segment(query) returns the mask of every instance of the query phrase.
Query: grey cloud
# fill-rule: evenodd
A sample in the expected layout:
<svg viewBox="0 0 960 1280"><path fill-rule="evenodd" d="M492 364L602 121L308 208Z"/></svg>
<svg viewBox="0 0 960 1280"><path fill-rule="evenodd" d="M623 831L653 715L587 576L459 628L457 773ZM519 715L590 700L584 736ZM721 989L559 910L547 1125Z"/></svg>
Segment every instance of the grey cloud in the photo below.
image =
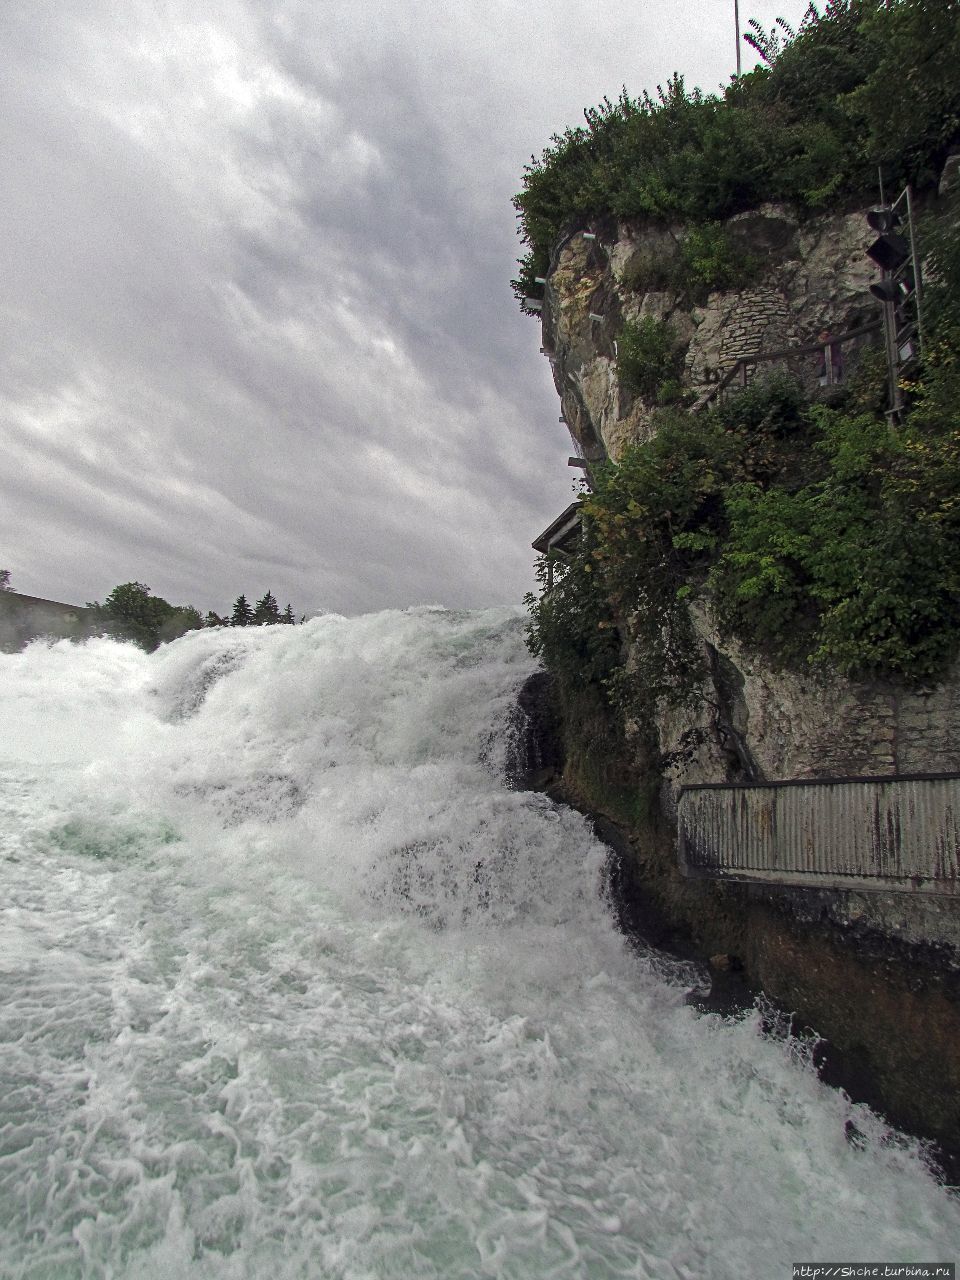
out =
<svg viewBox="0 0 960 1280"><path fill-rule="evenodd" d="M347 611L426 600L462 605L516 601L532 581L530 539L571 498L566 444L533 324L519 316L507 284L519 246L510 201L527 154L622 80L628 34L640 53L632 88L664 77L683 57L663 15L701 12L692 0L638 6L619 0L604 13L575 0L431 4L423 0L372 0L365 6L274 0L229 0L208 11L179 0L38 0L0 15L0 150L9 163L0 215L0 422L16 465L0 471L0 562L24 591L78 601L104 595L116 581L140 577L168 598L223 609L238 592L270 589L301 611L324 607ZM722 61L691 45L691 53L722 76Z"/></svg>

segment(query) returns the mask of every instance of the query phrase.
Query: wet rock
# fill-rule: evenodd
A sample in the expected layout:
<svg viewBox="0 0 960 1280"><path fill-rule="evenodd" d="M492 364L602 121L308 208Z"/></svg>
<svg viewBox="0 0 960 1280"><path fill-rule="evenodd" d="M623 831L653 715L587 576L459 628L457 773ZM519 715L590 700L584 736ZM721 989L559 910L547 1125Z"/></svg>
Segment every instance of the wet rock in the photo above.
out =
<svg viewBox="0 0 960 1280"><path fill-rule="evenodd" d="M547 791L562 778L564 764L564 750L562 725L555 703L552 678L545 672L536 672L527 679L518 695L507 753L506 778L509 785L518 790Z"/></svg>

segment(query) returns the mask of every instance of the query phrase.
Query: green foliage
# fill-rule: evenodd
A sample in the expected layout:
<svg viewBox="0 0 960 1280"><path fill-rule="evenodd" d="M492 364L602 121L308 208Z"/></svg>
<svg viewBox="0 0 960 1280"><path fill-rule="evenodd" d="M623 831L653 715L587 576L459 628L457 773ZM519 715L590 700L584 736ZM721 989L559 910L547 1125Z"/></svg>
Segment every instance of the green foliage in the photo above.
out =
<svg viewBox="0 0 960 1280"><path fill-rule="evenodd" d="M524 169L523 189L515 198L520 233L529 250L514 284L520 298L530 291L534 275L545 275L552 247L565 229L607 216L707 227L769 199L791 202L801 210L832 206L874 194L878 163L891 189L910 180L918 190L933 183L947 149L960 132L960 0L895 0L887 7L865 0L831 0L820 14L812 7L796 35L781 26L777 41L761 30L754 32L770 64L733 80L720 98L688 90L676 75L652 97L630 98L625 89L618 100L585 110L585 124L553 137L549 146ZM710 288L732 270L716 244L707 252L693 244L689 251Z"/></svg>
<svg viewBox="0 0 960 1280"><path fill-rule="evenodd" d="M549 255L546 245L542 244L518 263L520 269L516 278L510 282L515 295L521 302L521 309L525 314L540 315L539 309L528 306L525 300L529 298L540 298L543 293L543 286L537 282L537 277L545 278L549 268Z"/></svg>
<svg viewBox="0 0 960 1280"><path fill-rule="evenodd" d="M823 408L810 411L810 422L823 473L815 481L792 493L776 487L764 492L755 487L736 490L727 503L729 534L709 580L725 624L759 647L794 660L801 654L848 674L881 673L923 682L937 677L956 652L960 617L960 526L950 519L944 483L956 493L959 457L947 458L909 426L894 434L885 423L867 415L855 417Z"/></svg>
<svg viewBox="0 0 960 1280"><path fill-rule="evenodd" d="M197 630L204 627L204 619L200 612L191 605L172 607L170 614L163 621L158 629L157 636L158 643L167 643L192 630Z"/></svg>
<svg viewBox="0 0 960 1280"><path fill-rule="evenodd" d="M203 615L191 605L175 606L160 597L153 596L149 587L137 581L115 586L102 605L96 602L89 604L110 632L133 640L150 651L192 630L207 627L288 623L296 622L290 603L282 614L272 593L268 590L253 609L242 594L236 599L230 619L224 618L212 610Z"/></svg>
<svg viewBox="0 0 960 1280"><path fill-rule="evenodd" d="M191 606L173 606L162 598L153 596L149 587L139 582L131 582L115 586L102 605L96 602L89 605L110 629L136 642L150 652L160 644L174 639L190 630L202 627L203 621L198 611Z"/></svg>
<svg viewBox="0 0 960 1280"><path fill-rule="evenodd" d="M960 638L960 331L935 323L924 378L912 389L913 407L901 426L894 427L854 395L843 409L807 405L798 386L781 376L752 385L709 415L659 410L653 440L625 452L619 467L602 473L582 509L588 534L582 551L566 569L560 590L532 603L531 637L561 681L591 685L641 722L657 698L683 702L696 688L699 666L686 603L693 597L709 598L721 627L777 664L820 666L855 677L881 676L923 685L936 680L956 656ZM617 662L623 635L631 636L633 663L627 676ZM570 619L576 619L576 641L571 644ZM941 288L953 279L944 268Z"/></svg>
<svg viewBox="0 0 960 1280"><path fill-rule="evenodd" d="M755 281L760 271L760 259L740 246L722 223L714 221L690 227L682 239L668 238L654 249L638 250L624 272L621 282L623 289L634 292L669 291L692 298L703 297L712 290L723 290L747 287Z"/></svg>
<svg viewBox="0 0 960 1280"><path fill-rule="evenodd" d="M531 614L527 635L528 646L558 678L561 689L572 692L593 688L603 690L605 697L611 690L610 682L619 670L622 656L620 638L602 578L597 575L590 551L590 537L588 528L579 555L554 559L554 585L551 591L527 596L525 601ZM536 570L542 589L547 584L548 557L539 557Z"/></svg>
<svg viewBox="0 0 960 1280"><path fill-rule="evenodd" d="M558 587L538 600L528 599L531 610L530 642L565 690L599 686L606 700L643 724L656 698L679 704L691 696L700 671L682 591L690 573L705 562L713 543L712 527L722 508L719 484L729 465L730 442L715 420L666 409L660 414L658 434L649 444L627 451L618 468L611 467L595 475L595 491L585 499L582 511L585 532L582 550L567 566ZM634 640L635 663L628 671L622 664L622 638L625 632Z"/></svg>
<svg viewBox="0 0 960 1280"><path fill-rule="evenodd" d="M806 404L800 386L779 375L754 383L708 415L690 416L668 406L679 394L679 361L670 327L652 316L625 327L619 339L619 374L626 385L662 406L655 415L656 435L601 475L582 509L585 532L581 551L558 568L558 587L531 603L530 642L571 698L600 699L642 724L657 700L681 702L695 695L699 668L688 603L709 600L723 628L776 663L820 666L855 677L880 676L922 685L937 680L957 654L960 637L960 214L956 198L920 228L926 275L923 366L903 388L909 410L899 426L887 423L883 355L867 353L831 408ZM734 81L720 100L687 91L677 76L653 99L607 101L586 114L586 128L568 131L528 168L517 206L531 258L542 265L560 229L607 215L687 224L687 235L661 257L637 255L624 283L638 291L736 288L748 282L756 264L739 255L722 220L763 200L780 199L811 210L872 193L879 161L889 188L930 186L960 129L960 0L832 0L820 14L812 6L798 34L755 31L770 65Z"/></svg>
<svg viewBox="0 0 960 1280"><path fill-rule="evenodd" d="M677 384L683 365L683 347L679 344L673 327L659 317L648 315L635 322L630 320L624 325L618 339L617 373L620 379L626 387L650 400L659 400L665 384ZM675 385L669 385L668 396L675 398Z"/></svg>
<svg viewBox="0 0 960 1280"><path fill-rule="evenodd" d="M757 257L746 252L733 241L724 225L718 222L710 222L691 228L682 242L681 255L683 266L683 282L690 290L727 290L745 287L754 282L759 273L760 263Z"/></svg>
<svg viewBox="0 0 960 1280"><path fill-rule="evenodd" d="M254 621L254 611L248 603L244 594L240 594L234 604L230 620L231 626L242 626L253 625Z"/></svg>
<svg viewBox="0 0 960 1280"><path fill-rule="evenodd" d="M271 625L280 623L281 619L278 603L272 593L268 590L261 599L256 602L253 615L253 625Z"/></svg>
<svg viewBox="0 0 960 1280"><path fill-rule="evenodd" d="M957 0L898 0L888 9L874 11L864 4L861 28L870 71L850 94L850 107L861 115L867 134L867 145L871 158L898 180L909 177L917 184L931 183L939 174L939 160L960 132L960 5Z"/></svg>
<svg viewBox="0 0 960 1280"><path fill-rule="evenodd" d="M296 620L290 603L288 603L282 613L273 594L268 590L256 603L254 607L250 606L243 593L235 601L230 619L224 621L223 625L243 626L258 625L294 624Z"/></svg>
<svg viewBox="0 0 960 1280"><path fill-rule="evenodd" d="M789 41L795 39L797 32L781 17L777 17L768 32L756 18L749 18L747 25L751 30L743 36L744 41L752 47L766 64L770 66L774 65ZM810 3L801 24L801 31L811 23L819 20L819 13L814 5Z"/></svg>

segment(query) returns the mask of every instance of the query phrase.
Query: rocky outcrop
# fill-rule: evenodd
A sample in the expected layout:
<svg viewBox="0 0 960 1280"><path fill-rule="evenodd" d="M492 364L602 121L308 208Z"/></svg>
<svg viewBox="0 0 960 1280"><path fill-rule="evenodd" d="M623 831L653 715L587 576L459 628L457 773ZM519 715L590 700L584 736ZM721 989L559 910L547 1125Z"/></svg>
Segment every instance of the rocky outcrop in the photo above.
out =
<svg viewBox="0 0 960 1280"><path fill-rule="evenodd" d="M689 607L705 675L685 708L655 707L651 741L611 718L604 731L597 708L565 707L565 798L611 822L619 834L627 895L655 906L664 937L686 937L700 954L734 956L748 978L829 1038L841 1078L897 1120L960 1152L960 1114L955 1103L960 1059L960 917L955 898L843 892L684 880L677 867L673 821L678 793L683 784L960 771L960 673L934 688L916 689L780 669L718 632L706 599ZM837 214L800 224L788 210L770 205L730 220L726 235L755 254L756 275L748 288L713 292L695 302L668 285L684 229L607 225L588 237L573 230L555 250L543 308L543 336L566 421L581 457L617 460L625 446L651 438L653 406L623 387L617 376L616 340L624 322L652 315L667 319L684 350L684 382L702 397L741 356L815 343L822 330L837 334L859 329L878 317L868 286L877 276L864 251L873 237L862 212ZM814 391L819 381L815 356L790 366ZM869 334L845 351L848 372L861 355ZM623 797L631 790L653 800L628 812Z"/></svg>
<svg viewBox="0 0 960 1280"><path fill-rule="evenodd" d="M668 803L656 803L655 753L623 732L613 713L596 705L568 704L563 707L562 743L551 748L540 739L537 755L564 761L562 780L552 771L542 779L547 793L590 814L613 853L612 884L623 928L647 943L702 960L714 990L692 994L690 1002L707 1009L729 1010L731 977L735 981L734 1000L761 991L784 1012L794 1034L816 1038L814 1059L823 1079L885 1113L895 1125L934 1140L951 1182L960 1174L960 988L960 919L955 900L686 879L680 873ZM549 719L540 714L537 733Z"/></svg>
<svg viewBox="0 0 960 1280"><path fill-rule="evenodd" d="M753 284L740 289L711 292L698 303L662 284L680 259L684 229L619 225L591 240L576 232L560 243L549 277L544 306L544 346L552 360L556 385L571 433L586 459L605 455L616 461L625 445L649 439L652 406L628 392L616 377L616 336L625 321L653 315L668 321L685 350L685 381L696 395L708 391L741 356L813 343L824 329L838 335L877 319L877 307L868 290L877 272L864 253L874 236L862 212L834 215L801 225L784 207L769 205L733 218L725 226L730 246L752 261ZM794 370L814 386L817 375L817 358L809 357ZM854 363L862 343L844 356Z"/></svg>

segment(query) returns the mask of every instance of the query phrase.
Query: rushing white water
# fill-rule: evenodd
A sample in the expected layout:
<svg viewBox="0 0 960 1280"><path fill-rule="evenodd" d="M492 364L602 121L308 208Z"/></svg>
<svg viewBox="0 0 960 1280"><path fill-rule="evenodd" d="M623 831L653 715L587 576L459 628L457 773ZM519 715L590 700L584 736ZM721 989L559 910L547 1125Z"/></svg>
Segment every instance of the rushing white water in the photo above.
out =
<svg viewBox="0 0 960 1280"><path fill-rule="evenodd" d="M602 892L605 855L580 817L539 796L507 791L501 777L512 698L530 668L517 615L421 609L349 620L329 615L300 627L194 633L152 655L112 642L41 644L0 659L0 1274L4 1277L323 1277L362 1280L479 1277L746 1278L788 1275L790 1260L950 1260L959 1252L960 1207L931 1177L917 1149L819 1081L785 1044L761 1037L756 1020L700 1016L683 1002L690 971L632 949L618 933ZM848 1143L844 1123L853 1118L864 1142Z"/></svg>

